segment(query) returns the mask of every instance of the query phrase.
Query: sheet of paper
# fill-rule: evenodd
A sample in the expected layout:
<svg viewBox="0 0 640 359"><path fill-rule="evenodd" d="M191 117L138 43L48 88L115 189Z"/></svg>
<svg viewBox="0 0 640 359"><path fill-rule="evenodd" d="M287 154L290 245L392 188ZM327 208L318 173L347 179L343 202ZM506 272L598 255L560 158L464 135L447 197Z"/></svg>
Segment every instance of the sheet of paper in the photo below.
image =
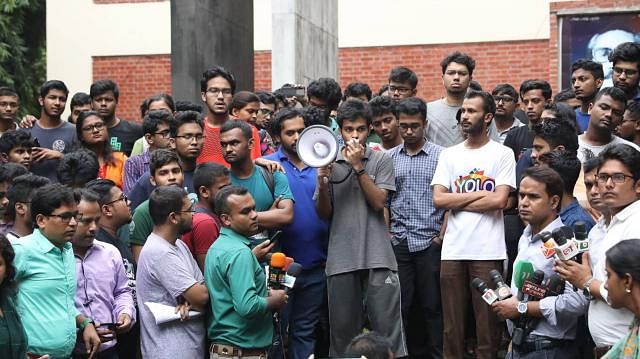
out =
<svg viewBox="0 0 640 359"><path fill-rule="evenodd" d="M175 312L175 307L158 303L148 302L144 303L153 315L157 325L177 320L180 320L180 314ZM199 317L204 314L198 311L190 310L189 313L189 318L195 318Z"/></svg>

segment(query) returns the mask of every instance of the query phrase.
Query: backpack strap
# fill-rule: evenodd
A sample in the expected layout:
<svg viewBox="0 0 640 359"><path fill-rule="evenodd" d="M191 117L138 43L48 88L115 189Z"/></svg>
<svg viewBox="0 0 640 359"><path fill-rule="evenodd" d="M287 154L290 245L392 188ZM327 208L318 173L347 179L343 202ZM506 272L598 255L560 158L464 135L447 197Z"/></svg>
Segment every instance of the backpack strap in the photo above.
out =
<svg viewBox="0 0 640 359"><path fill-rule="evenodd" d="M271 193L273 198L275 198L274 190L275 186L275 181L273 173L271 172L266 168L261 166L256 166L259 168L260 172L268 187Z"/></svg>

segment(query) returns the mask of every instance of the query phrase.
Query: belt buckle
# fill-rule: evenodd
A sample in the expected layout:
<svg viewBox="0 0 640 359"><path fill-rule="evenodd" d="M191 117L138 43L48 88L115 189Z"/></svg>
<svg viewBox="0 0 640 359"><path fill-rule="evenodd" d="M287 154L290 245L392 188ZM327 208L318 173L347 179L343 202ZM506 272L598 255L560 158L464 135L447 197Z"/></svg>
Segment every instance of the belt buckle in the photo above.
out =
<svg viewBox="0 0 640 359"><path fill-rule="evenodd" d="M234 356L234 347L228 345L224 345L218 344L217 347L217 351L216 349L217 354L227 356Z"/></svg>

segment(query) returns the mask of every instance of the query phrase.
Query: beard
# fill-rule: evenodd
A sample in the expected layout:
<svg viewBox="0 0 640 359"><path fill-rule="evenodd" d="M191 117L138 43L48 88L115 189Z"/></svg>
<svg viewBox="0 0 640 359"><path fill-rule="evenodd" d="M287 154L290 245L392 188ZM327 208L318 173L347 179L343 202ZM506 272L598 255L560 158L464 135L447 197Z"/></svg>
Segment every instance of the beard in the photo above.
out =
<svg viewBox="0 0 640 359"><path fill-rule="evenodd" d="M185 221L181 221L178 230L178 235L181 236L186 233L190 232L192 229L192 221L188 221L184 220Z"/></svg>

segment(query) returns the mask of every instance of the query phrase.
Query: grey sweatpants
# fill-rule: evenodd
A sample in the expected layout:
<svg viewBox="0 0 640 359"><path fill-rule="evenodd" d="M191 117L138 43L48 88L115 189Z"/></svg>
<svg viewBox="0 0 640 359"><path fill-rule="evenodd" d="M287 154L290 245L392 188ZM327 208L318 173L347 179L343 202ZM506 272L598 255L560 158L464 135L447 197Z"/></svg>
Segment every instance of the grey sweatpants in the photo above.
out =
<svg viewBox="0 0 640 359"><path fill-rule="evenodd" d="M364 315L366 315L372 330L385 337L390 341L395 357L403 357L408 355L404 335L401 312L401 299L399 279L397 273L386 268L378 268L337 274L327 277L327 285L331 344L329 356L343 356L350 340L362 332L364 325Z"/></svg>

